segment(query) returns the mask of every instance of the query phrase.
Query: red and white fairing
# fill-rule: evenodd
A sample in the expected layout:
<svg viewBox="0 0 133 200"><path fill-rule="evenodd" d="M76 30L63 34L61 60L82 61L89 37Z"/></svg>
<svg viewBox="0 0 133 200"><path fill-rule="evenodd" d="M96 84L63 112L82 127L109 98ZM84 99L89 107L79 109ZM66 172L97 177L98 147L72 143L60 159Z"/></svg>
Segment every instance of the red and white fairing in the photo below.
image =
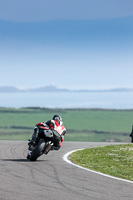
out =
<svg viewBox="0 0 133 200"><path fill-rule="evenodd" d="M63 124L63 122L60 122L60 126L59 123L57 121L53 120L51 121L54 121L55 127L54 128L60 135L64 134L62 133L66 131L66 130Z"/></svg>
<svg viewBox="0 0 133 200"><path fill-rule="evenodd" d="M66 129L63 124L63 122L60 123L60 124L55 120L51 120L52 123L49 127L47 125L44 121L44 123L40 122L41 123L36 124L36 126L40 126L40 128L44 129L44 132L47 137L53 137L53 134L51 130L52 129L56 130L60 135L61 136L63 136L65 134L66 130ZM54 128L53 125L51 125L54 124Z"/></svg>

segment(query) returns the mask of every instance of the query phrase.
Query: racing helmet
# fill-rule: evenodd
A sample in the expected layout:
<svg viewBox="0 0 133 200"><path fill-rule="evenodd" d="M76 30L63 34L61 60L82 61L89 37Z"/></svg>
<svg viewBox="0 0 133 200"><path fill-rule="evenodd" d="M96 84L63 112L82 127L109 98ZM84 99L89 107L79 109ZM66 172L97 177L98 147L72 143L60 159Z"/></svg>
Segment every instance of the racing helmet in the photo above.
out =
<svg viewBox="0 0 133 200"><path fill-rule="evenodd" d="M61 116L57 115L54 115L52 119L55 120L60 124L60 123L62 120Z"/></svg>

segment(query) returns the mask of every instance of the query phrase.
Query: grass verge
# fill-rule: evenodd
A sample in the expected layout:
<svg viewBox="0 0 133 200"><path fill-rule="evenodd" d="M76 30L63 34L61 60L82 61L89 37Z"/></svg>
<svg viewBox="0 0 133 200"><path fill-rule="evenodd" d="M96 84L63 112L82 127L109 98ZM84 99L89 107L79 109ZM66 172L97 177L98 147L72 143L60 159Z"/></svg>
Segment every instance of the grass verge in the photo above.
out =
<svg viewBox="0 0 133 200"><path fill-rule="evenodd" d="M78 151L77 151L73 153L69 156L70 160L71 160L75 163L83 167L91 169L102 173L121 178L133 181L133 144L122 144L120 145L111 145L103 147L91 148Z"/></svg>

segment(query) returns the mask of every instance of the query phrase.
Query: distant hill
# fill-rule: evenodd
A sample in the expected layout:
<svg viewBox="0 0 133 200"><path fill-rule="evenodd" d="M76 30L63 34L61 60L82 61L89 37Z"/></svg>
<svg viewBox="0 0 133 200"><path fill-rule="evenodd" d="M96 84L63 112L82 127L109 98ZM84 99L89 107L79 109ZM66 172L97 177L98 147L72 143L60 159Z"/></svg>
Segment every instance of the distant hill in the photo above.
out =
<svg viewBox="0 0 133 200"><path fill-rule="evenodd" d="M132 87L131 89L127 88L117 88L106 90L71 90L63 88L59 88L55 86L51 85L52 86L47 86L41 87L30 89L26 89L24 90L16 88L18 87L4 86L0 86L0 92L10 93L13 92L133 92L133 91Z"/></svg>
<svg viewBox="0 0 133 200"><path fill-rule="evenodd" d="M55 87L57 86L50 85L52 86L47 86L41 87L34 89L30 89L27 91L32 92L67 92L71 90L66 89L62 89Z"/></svg>
<svg viewBox="0 0 133 200"><path fill-rule="evenodd" d="M0 88L0 92L19 92L20 90L15 87L5 86L1 86ZM22 91L22 90L21 89L21 91Z"/></svg>
<svg viewBox="0 0 133 200"><path fill-rule="evenodd" d="M73 90L76 92L133 92L133 91L132 87L131 89L127 88L115 88L113 89L99 90Z"/></svg>
<svg viewBox="0 0 133 200"><path fill-rule="evenodd" d="M51 86L53 85L49 86L46 86L37 88L29 89L24 89L26 90L19 89L15 87L5 86L0 86L0 92L67 92L71 90L66 89L62 89L58 88L55 86Z"/></svg>

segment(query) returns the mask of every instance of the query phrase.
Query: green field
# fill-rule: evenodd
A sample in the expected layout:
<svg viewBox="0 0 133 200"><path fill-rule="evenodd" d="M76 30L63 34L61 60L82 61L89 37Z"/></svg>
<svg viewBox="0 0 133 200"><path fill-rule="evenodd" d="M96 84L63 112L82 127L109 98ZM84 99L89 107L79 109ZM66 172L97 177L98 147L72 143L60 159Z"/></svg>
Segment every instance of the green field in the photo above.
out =
<svg viewBox="0 0 133 200"><path fill-rule="evenodd" d="M103 147L91 148L78 151L75 152L70 155L69 158L75 163L83 167L100 172L113 176L129 180L133 181L133 144L122 144L120 145L111 145Z"/></svg>
<svg viewBox="0 0 133 200"><path fill-rule="evenodd" d="M42 108L36 107L38 108L22 108L18 109L12 108L0 108L0 139L7 140L5 139L16 140L28 140L31 136L33 132L33 129L36 123L46 121L52 118L53 114L58 114L62 116L67 132L65 139L67 141L88 141L93 142L91 141L101 142L105 141L120 142L130 142L129 134L130 134L133 122L133 110L111 110L89 109L54 109Z"/></svg>

